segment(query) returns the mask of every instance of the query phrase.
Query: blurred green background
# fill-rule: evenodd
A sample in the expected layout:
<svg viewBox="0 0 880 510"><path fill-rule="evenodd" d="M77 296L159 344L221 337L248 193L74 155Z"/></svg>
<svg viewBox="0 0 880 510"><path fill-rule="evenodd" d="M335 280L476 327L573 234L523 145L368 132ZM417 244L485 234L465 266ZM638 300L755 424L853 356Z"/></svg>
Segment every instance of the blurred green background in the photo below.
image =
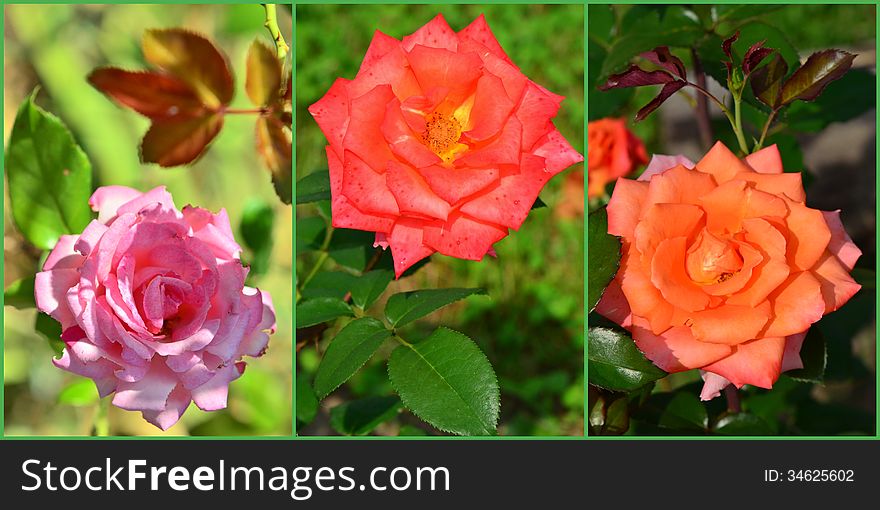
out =
<svg viewBox="0 0 880 510"><path fill-rule="evenodd" d="M501 390L501 414L498 435L581 435L583 431L583 219L576 213L560 214L561 209L582 208L582 194L563 193L567 177L582 192L581 164L552 179L540 196L549 207L533 210L519 232L514 232L496 245L498 259L487 257L481 262L463 261L439 255L413 276L391 284L385 294L428 287L484 287L489 297L473 297L432 315L420 324L424 336L440 323L469 335L484 350L497 374ZM296 54L296 145L298 178L326 167L325 138L306 109L323 95L337 77L354 78L375 29L399 39L413 32L441 12L454 30L461 30L482 13L505 51L527 77L566 98L553 122L576 149L584 153L584 66L583 5L421 5L317 5L297 7ZM354 378L323 401L317 419L298 434L335 434L329 423L329 410L346 401L368 396L393 394L386 371L387 351L381 351ZM438 433L406 411L373 431L383 435ZM321 344L304 346L297 354L297 376L313 377L323 351L335 331L327 331ZM312 267L313 257L305 255L298 257L297 272L300 277ZM296 211L299 218L316 215L315 206L299 206ZM373 307L385 306L382 300Z"/></svg>
<svg viewBox="0 0 880 510"><path fill-rule="evenodd" d="M227 55L236 80L236 96L231 107L250 107L243 89L245 54L255 37L271 45L264 23L264 8L254 5L118 5L114 6L58 5L5 5L4 140L8 139L19 103L38 85L37 104L62 118L93 163L95 185L124 185L143 190L166 184L179 208L191 203L214 211L226 207L239 244L244 244L238 227L244 211L264 205L274 210L273 248L266 272L251 277L248 283L272 293L279 326L263 358L249 359L246 374L231 385L228 409L205 414L192 404L182 420L164 434L175 435L270 435L291 433L292 345L291 341L292 211L275 197L268 172L260 163L254 148L254 117L244 115L228 116L223 130L202 159L192 166L167 169L139 164L137 147L150 122L130 110L119 108L87 83L85 77L96 66L112 65L130 69L146 69L140 46L141 35L146 28L185 27L207 35ZM5 435L90 435L97 407L93 383L55 368L50 361L54 353L45 338L34 330L35 309L21 310L6 306L4 310ZM7 194L4 230L5 286L39 269L39 252L25 243L12 222ZM140 414L110 407L110 434L160 434L159 430L141 419ZM279 24L288 42L292 33L290 6L279 8ZM251 254L245 249L245 263Z"/></svg>

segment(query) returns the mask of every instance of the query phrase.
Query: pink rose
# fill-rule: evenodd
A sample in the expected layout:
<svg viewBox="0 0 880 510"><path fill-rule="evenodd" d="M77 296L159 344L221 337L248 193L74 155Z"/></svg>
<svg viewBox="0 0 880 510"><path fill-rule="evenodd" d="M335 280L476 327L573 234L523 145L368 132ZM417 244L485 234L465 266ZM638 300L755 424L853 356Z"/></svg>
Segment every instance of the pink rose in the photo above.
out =
<svg viewBox="0 0 880 510"><path fill-rule="evenodd" d="M235 242L225 209L216 214L190 205L178 211L170 194L162 186L145 193L127 187L109 186L97 189L88 202L98 215L80 235L62 235L35 279L35 295L37 307L61 323L66 347L61 358L52 361L57 367L93 379L102 397L114 392L113 404L124 409L141 411L146 420L164 430L176 423L192 400L204 411L226 408L229 383L241 376L245 367L242 356L262 356L275 329L275 317L270 295L244 285L248 270L240 262L241 247Z"/></svg>

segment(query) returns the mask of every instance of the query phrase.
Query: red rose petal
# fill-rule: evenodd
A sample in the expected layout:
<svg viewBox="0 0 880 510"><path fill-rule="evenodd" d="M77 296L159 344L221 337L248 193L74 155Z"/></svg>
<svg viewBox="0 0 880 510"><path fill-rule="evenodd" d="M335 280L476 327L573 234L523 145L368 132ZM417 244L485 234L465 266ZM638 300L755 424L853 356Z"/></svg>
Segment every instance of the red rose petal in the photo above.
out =
<svg viewBox="0 0 880 510"><path fill-rule="evenodd" d="M405 36L402 40L402 45L405 50L410 51L417 45L434 48L442 48L453 52L457 50L459 40L455 33L449 26L442 14L438 14L429 22L421 27L411 35Z"/></svg>
<svg viewBox="0 0 880 510"><path fill-rule="evenodd" d="M446 221L451 209L449 204L434 193L422 177L414 170L407 165L392 160L388 162L386 177L388 187L396 200L401 212L430 217Z"/></svg>
<svg viewBox="0 0 880 510"><path fill-rule="evenodd" d="M440 224L432 224L425 227L424 232L424 241L426 245L445 255L471 260L481 260L487 253L493 244L504 238L508 233L507 229L499 226L481 222L460 213L451 213L448 223Z"/></svg>
<svg viewBox="0 0 880 510"><path fill-rule="evenodd" d="M459 39L470 39L475 41L486 47L495 55L509 62L510 60L508 56L504 51L489 27L483 14L482 14L472 22L465 28L458 32Z"/></svg>

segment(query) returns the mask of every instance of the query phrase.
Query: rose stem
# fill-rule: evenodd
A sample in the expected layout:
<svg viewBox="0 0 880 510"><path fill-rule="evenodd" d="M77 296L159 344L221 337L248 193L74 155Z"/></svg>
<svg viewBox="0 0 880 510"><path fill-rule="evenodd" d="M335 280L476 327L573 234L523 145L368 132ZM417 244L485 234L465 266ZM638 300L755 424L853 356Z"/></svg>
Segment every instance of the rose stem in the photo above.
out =
<svg viewBox="0 0 880 510"><path fill-rule="evenodd" d="M732 384L730 384L724 388L724 394L728 404L728 411L733 413L737 413L741 412L741 408L739 396L737 388Z"/></svg>
<svg viewBox="0 0 880 510"><path fill-rule="evenodd" d="M104 437L109 436L109 412L110 398L106 397L99 400L94 422L95 436Z"/></svg>
<svg viewBox="0 0 880 510"><path fill-rule="evenodd" d="M289 50L289 47L285 41L277 23L276 8L276 4L262 4L265 10L266 19L264 25L268 30L276 46L276 55L279 60L284 60Z"/></svg>
<svg viewBox="0 0 880 510"><path fill-rule="evenodd" d="M703 95L697 95L696 100L697 120L701 141L705 149L710 147L714 138L712 130L707 98ZM707 87L706 78L702 65L695 48L691 48L692 59L696 81L699 86L704 89Z"/></svg>

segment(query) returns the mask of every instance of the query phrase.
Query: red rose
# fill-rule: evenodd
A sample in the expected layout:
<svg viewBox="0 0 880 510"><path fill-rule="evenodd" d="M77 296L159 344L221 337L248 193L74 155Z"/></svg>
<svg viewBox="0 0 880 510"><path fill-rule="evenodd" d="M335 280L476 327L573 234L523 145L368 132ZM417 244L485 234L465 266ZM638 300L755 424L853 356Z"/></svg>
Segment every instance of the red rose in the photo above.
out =
<svg viewBox="0 0 880 510"><path fill-rule="evenodd" d="M641 140L628 130L623 119L606 118L588 123L588 145L590 149L588 156L588 198L601 196L605 194L605 186L609 183L632 172L635 168L648 162L646 150Z"/></svg>
<svg viewBox="0 0 880 510"><path fill-rule="evenodd" d="M377 31L354 80L338 78L324 97L308 108L329 141L327 152L331 182L333 226L376 232L376 245L391 246L397 276L421 259L437 252L462 259L479 260L512 229L519 229L543 186L553 175L584 159L562 136L552 123L563 97L551 93L522 74L505 53L481 16L457 34L440 15L401 42Z"/></svg>

